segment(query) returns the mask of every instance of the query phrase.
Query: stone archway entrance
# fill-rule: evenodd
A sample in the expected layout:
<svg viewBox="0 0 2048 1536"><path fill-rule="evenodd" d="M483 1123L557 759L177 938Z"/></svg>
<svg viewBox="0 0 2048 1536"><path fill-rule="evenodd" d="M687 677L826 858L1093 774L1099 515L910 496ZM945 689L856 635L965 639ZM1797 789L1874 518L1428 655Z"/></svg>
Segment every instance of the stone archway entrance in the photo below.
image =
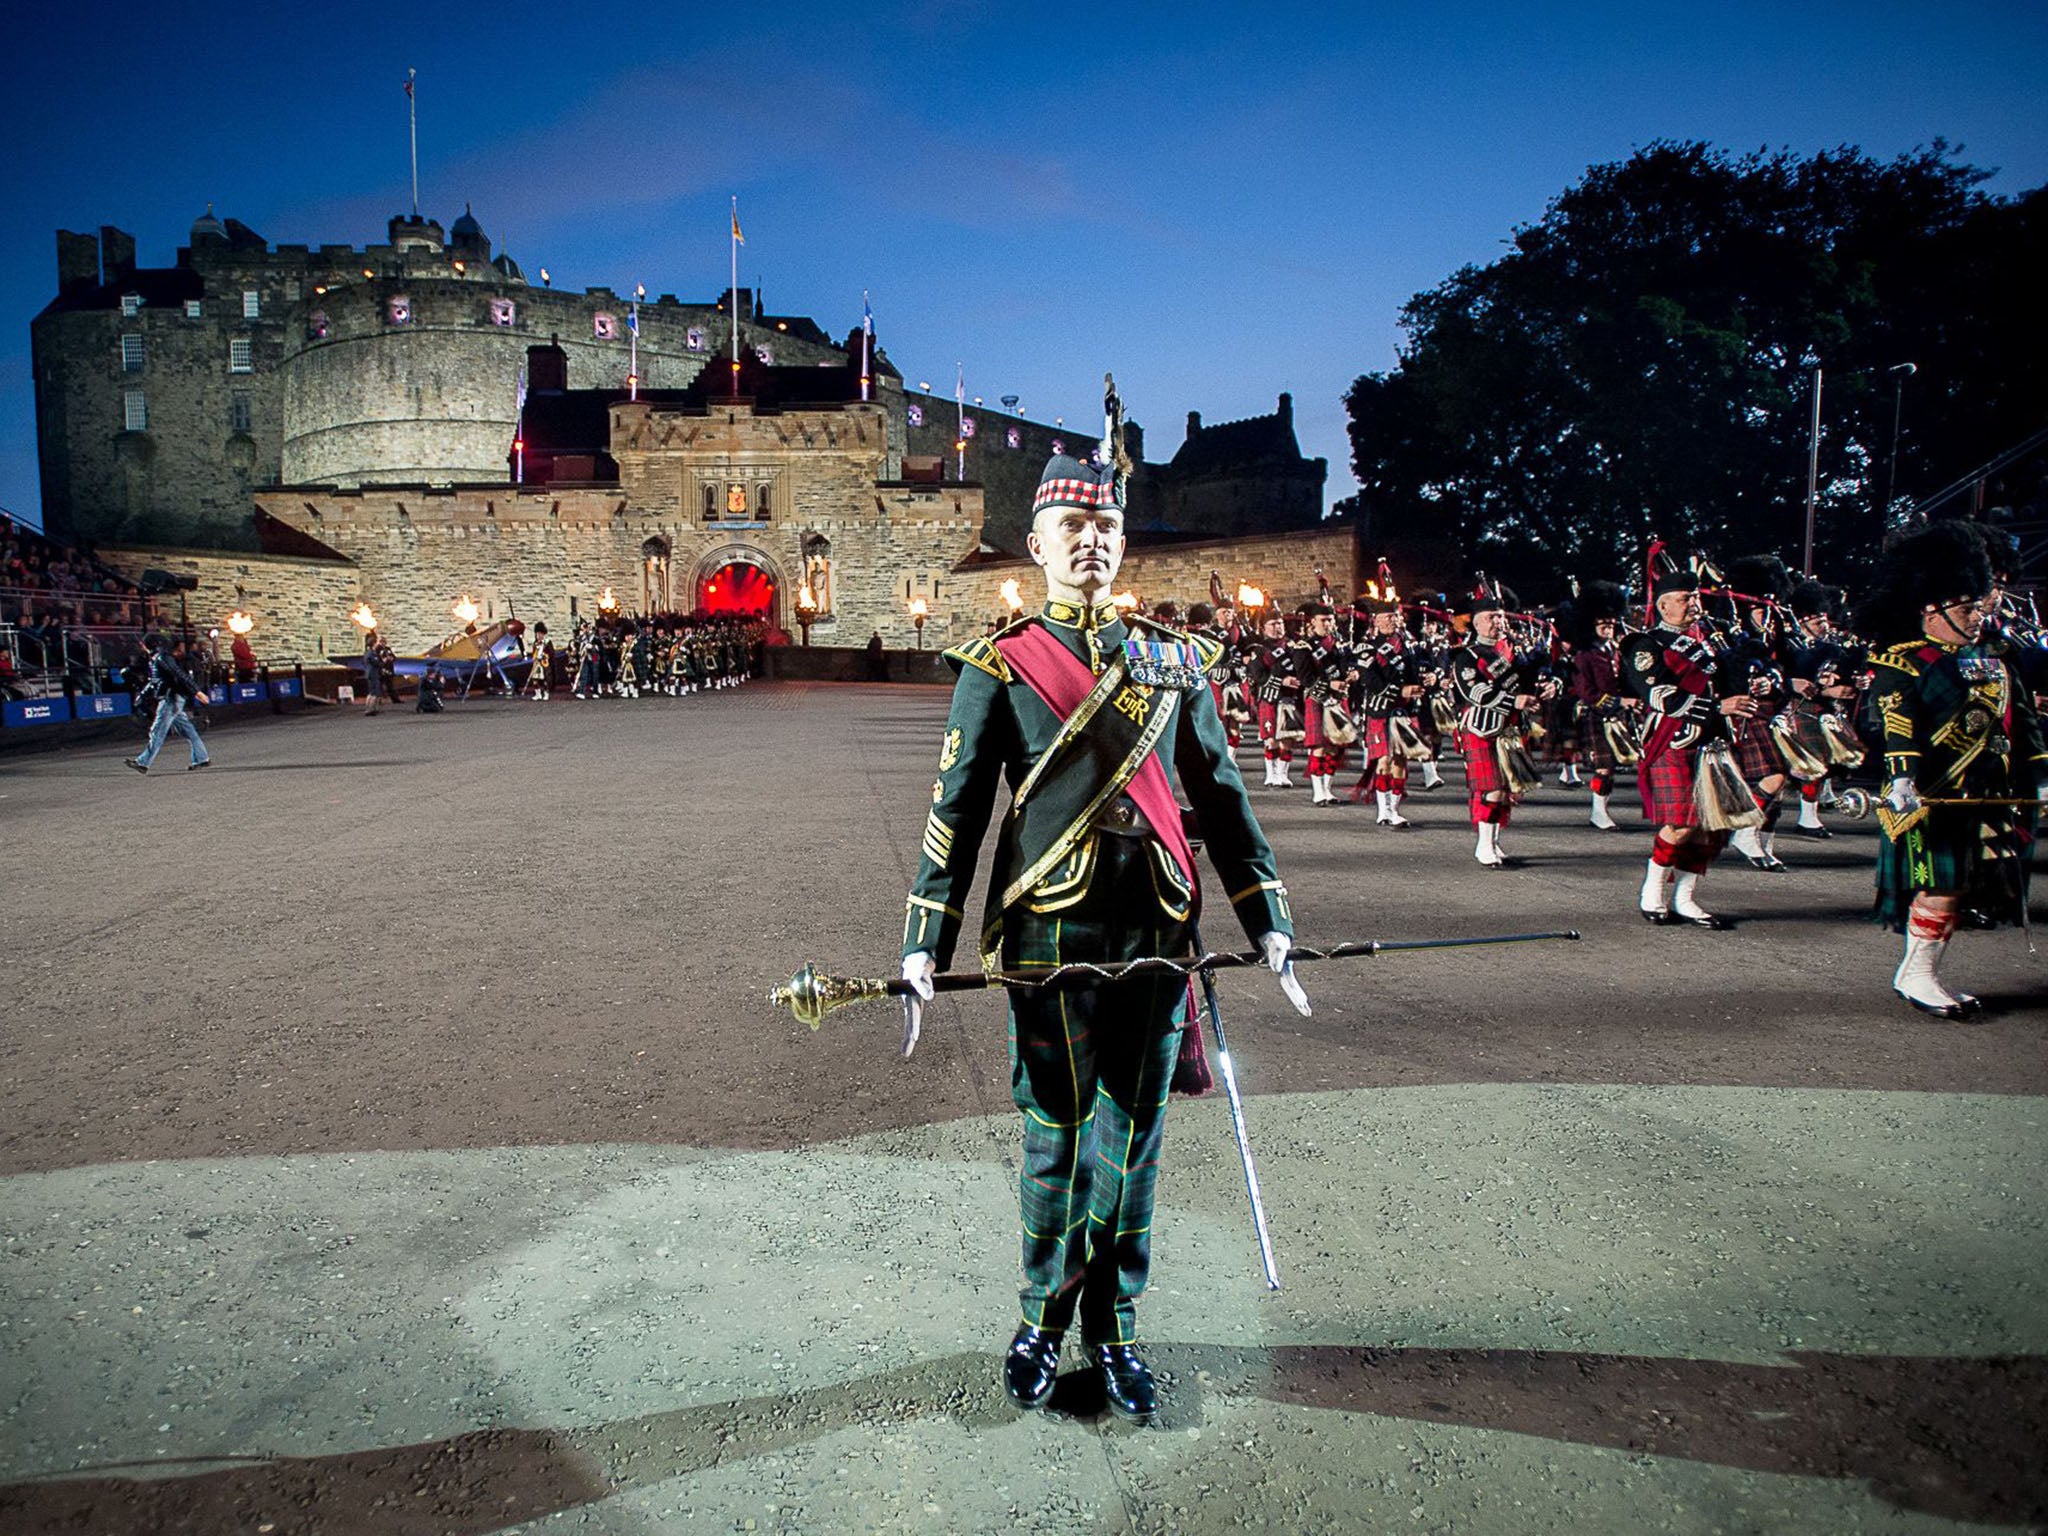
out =
<svg viewBox="0 0 2048 1536"><path fill-rule="evenodd" d="M694 607L715 614L763 613L772 627L781 627L785 593L782 576L768 557L747 546L730 546L709 553L699 564L695 580Z"/></svg>

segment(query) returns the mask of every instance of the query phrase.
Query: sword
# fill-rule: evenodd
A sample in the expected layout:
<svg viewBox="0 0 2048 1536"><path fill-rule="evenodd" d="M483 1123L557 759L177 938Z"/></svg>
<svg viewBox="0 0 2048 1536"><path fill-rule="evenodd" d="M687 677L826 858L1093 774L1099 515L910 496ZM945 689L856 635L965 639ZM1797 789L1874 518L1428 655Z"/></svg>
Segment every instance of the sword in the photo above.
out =
<svg viewBox="0 0 2048 1536"><path fill-rule="evenodd" d="M1261 1260L1269 1290L1277 1291L1281 1288L1234 1068L1221 1021L1212 967L1203 967L1199 973L1210 1024L1215 1036L1219 1064L1244 1173ZM1194 942L1200 947L1199 933L1197 929Z"/></svg>
<svg viewBox="0 0 2048 1536"><path fill-rule="evenodd" d="M1071 962L1047 969L942 972L929 979L935 993L991 989L1056 990L1084 988L1137 975L1171 973L1186 977L1227 968L1266 967L1266 959L1259 950L1240 952L1207 952L1181 959L1153 955L1115 963ZM848 1005L909 995L915 990L901 978L837 976L820 972L808 962L785 983L767 994L771 1004L788 1007L796 1019L816 1031L828 1014ZM1323 949L1300 945L1289 950L1288 961L1297 963L1378 956L1387 953L1558 941L1578 941L1578 929L1458 938L1346 941Z"/></svg>

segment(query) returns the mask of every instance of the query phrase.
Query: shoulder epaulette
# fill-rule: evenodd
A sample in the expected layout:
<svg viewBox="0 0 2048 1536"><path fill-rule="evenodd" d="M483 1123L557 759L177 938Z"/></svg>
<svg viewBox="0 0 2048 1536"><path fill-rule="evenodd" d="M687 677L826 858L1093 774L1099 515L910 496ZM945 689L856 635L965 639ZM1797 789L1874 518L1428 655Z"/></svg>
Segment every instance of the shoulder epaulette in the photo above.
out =
<svg viewBox="0 0 2048 1536"><path fill-rule="evenodd" d="M1013 680L1011 671L991 637L978 636L943 652L946 659L955 665L956 671L965 666L971 666L1006 684Z"/></svg>
<svg viewBox="0 0 2048 1536"><path fill-rule="evenodd" d="M1922 653L1926 642L1916 640L1903 642L1874 654L1871 658L1872 664L1889 667L1915 677L1925 659Z"/></svg>

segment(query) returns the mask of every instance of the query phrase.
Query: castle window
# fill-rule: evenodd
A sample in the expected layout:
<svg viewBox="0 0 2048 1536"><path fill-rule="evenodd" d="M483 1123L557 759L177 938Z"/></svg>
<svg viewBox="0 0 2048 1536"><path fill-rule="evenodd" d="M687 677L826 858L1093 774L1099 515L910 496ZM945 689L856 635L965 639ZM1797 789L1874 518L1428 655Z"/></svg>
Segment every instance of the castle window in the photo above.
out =
<svg viewBox="0 0 2048 1536"><path fill-rule="evenodd" d="M140 388L124 391L123 401L124 411L124 429L131 432L142 432L147 430L147 412L145 394Z"/></svg>
<svg viewBox="0 0 2048 1536"><path fill-rule="evenodd" d="M296 278L289 278L284 285L284 296L287 302L297 302L301 297L302 293L301 282Z"/></svg>
<svg viewBox="0 0 2048 1536"><path fill-rule="evenodd" d="M756 514L758 520L764 522L769 520L771 511L772 483L763 482L757 485Z"/></svg>
<svg viewBox="0 0 2048 1536"><path fill-rule="evenodd" d="M307 336L309 340L325 340L329 330L329 318L324 311L316 311L307 319Z"/></svg>
<svg viewBox="0 0 2048 1536"><path fill-rule="evenodd" d="M387 305L387 322L392 325L406 325L411 323L412 313L408 296L399 295L391 298Z"/></svg>
<svg viewBox="0 0 2048 1536"><path fill-rule="evenodd" d="M120 312L124 318L132 318L138 315L142 304L141 295L132 293L124 293L120 298Z"/></svg>
<svg viewBox="0 0 2048 1536"><path fill-rule="evenodd" d="M976 433L976 418L963 416L960 420L960 434L963 439L972 439Z"/></svg>
<svg viewBox="0 0 2048 1536"><path fill-rule="evenodd" d="M764 365L772 366L774 362L774 354L770 347L763 345L755 347L755 351L758 361Z"/></svg>
<svg viewBox="0 0 2048 1536"><path fill-rule="evenodd" d="M144 338L138 334L126 334L121 337L121 353L123 372L138 373L144 370Z"/></svg>
<svg viewBox="0 0 2048 1536"><path fill-rule="evenodd" d="M249 319L260 318L260 291L251 289L242 291L242 313L244 318Z"/></svg>
<svg viewBox="0 0 2048 1536"><path fill-rule="evenodd" d="M513 325L515 317L515 308L514 301L504 298L495 298L490 301L489 312L490 323L495 326L506 327Z"/></svg>
<svg viewBox="0 0 2048 1536"><path fill-rule="evenodd" d="M707 521L715 521L718 516L718 491L714 484L708 482L703 485L703 518Z"/></svg>
<svg viewBox="0 0 2048 1536"><path fill-rule="evenodd" d="M1006 429L1006 446L1011 449L1020 449L1022 445L1021 436L1021 429L1014 425Z"/></svg>
<svg viewBox="0 0 2048 1536"><path fill-rule="evenodd" d="M230 339L229 372L245 374L253 372L253 351L251 339L244 337Z"/></svg>
<svg viewBox="0 0 2048 1536"><path fill-rule="evenodd" d="M608 341L615 339L617 334L617 326L615 316L601 312L593 316L593 333L595 340Z"/></svg>
<svg viewBox="0 0 2048 1536"><path fill-rule="evenodd" d="M184 304L184 311L186 319L195 320L202 318L202 302L197 299L187 299Z"/></svg>
<svg viewBox="0 0 2048 1536"><path fill-rule="evenodd" d="M252 432L252 408L250 395L245 392L236 392L231 397L231 431L246 434Z"/></svg>
<svg viewBox="0 0 2048 1536"><path fill-rule="evenodd" d="M686 332L686 347L692 351L704 351L706 346L706 339L704 330L700 327L689 327Z"/></svg>
<svg viewBox="0 0 2048 1536"><path fill-rule="evenodd" d="M924 423L924 412L921 404L914 402L907 404L906 410L908 426L921 427Z"/></svg>

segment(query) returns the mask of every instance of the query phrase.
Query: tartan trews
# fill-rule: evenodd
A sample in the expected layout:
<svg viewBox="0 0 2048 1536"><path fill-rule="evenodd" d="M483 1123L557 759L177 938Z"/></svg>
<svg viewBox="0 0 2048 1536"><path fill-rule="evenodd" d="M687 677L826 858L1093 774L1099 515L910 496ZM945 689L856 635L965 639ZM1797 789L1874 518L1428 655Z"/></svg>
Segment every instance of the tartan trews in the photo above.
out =
<svg viewBox="0 0 2048 1536"><path fill-rule="evenodd" d="M1145 977L1083 990L1011 994L1012 1095L1025 1120L1019 1190L1024 1279L1019 1297L1024 1321L1062 1331L1077 1319L1090 1342L1133 1343L1135 1302L1148 1282L1152 1217L1167 1098L1185 1011L1184 978ZM1056 915L1013 913L1005 943L1005 965L1023 968L1187 952L1187 929L1158 923L1142 839L1106 837L1089 894L1078 907ZM1115 900L1115 887L1142 879L1144 900Z"/></svg>

